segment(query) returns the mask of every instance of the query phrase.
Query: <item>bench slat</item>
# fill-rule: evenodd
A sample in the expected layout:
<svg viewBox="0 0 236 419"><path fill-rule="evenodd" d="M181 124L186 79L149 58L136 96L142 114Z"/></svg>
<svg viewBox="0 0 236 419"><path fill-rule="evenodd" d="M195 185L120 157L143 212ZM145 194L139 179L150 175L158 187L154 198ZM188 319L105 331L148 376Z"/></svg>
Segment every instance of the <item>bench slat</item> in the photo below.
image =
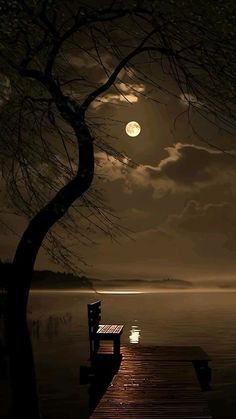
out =
<svg viewBox="0 0 236 419"><path fill-rule="evenodd" d="M99 327L96 333L97 334L120 334L123 330L124 325L99 325Z"/></svg>

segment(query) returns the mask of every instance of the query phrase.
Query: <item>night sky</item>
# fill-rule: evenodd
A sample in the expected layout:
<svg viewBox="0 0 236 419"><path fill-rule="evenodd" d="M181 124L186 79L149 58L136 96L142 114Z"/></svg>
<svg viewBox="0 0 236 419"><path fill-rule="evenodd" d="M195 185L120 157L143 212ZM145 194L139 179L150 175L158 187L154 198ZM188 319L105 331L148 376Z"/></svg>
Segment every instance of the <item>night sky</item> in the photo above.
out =
<svg viewBox="0 0 236 419"><path fill-rule="evenodd" d="M73 248L74 253L83 254L88 266L82 266L86 275L103 278L160 278L169 276L192 280L197 279L234 278L236 269L236 243L235 239L236 229L235 213L236 195L236 170L235 135L227 133L216 124L205 120L200 114L205 105L195 97L190 97L187 92L181 93L168 75L164 75L158 65L147 63L140 56L127 71L122 71L116 85L91 105L89 115L92 121L103 121L102 126L92 125L93 136L101 135L101 131L110 137L109 142L116 149L124 154L123 163L101 150L96 149L96 174L102 176L102 180L95 178L95 185L100 188L107 204L114 209L121 225L127 229L128 238L122 234L116 236L116 241L99 231L94 235L97 245ZM100 83L106 80L103 65L110 71L118 61L107 51L102 52L103 66L86 53L87 41L85 37L84 42L85 51L78 55L72 47L64 51L69 71L73 74L84 74L88 83ZM18 236L5 229L1 234L1 254L3 259L12 259ZM14 231L21 235L25 222L25 218L4 213L2 216L5 223ZM45 252L41 250L35 268L42 269L48 268L59 269L49 258ZM135 138L127 136L125 129L126 123L135 120L141 125L141 133ZM139 70L163 87L162 91L153 88L143 75L140 81ZM172 91L173 95L165 94L164 89ZM230 150L230 156L219 149ZM120 35L119 31L114 35L119 39ZM190 103L196 105L194 110ZM210 147L208 143L218 147Z"/></svg>
<svg viewBox="0 0 236 419"><path fill-rule="evenodd" d="M99 246L88 251L87 256L91 255L95 265L91 272L98 273L102 276L154 278L171 275L192 279L196 278L235 277L235 253L236 249L235 238L235 193L236 177L235 158L208 146L202 142L191 131L187 116L183 115L173 127L173 120L189 105L176 98L168 98L165 104L157 104L138 96L138 101L125 107L113 106L115 116L124 123L117 124L117 143L127 156L140 164L137 168L130 169L106 157L105 153L98 153L97 157L103 166L98 170L107 174L104 187L105 195L120 217L124 225L132 230L131 240L122 238L118 245L103 237L100 241ZM234 139L220 133L209 124L199 119L197 115L193 115L197 132L218 145L228 143L228 149L234 150ZM125 123L133 119L139 122L142 128L141 134L135 138L128 138L124 131ZM107 104L100 108L99 112L109 112L111 106Z"/></svg>

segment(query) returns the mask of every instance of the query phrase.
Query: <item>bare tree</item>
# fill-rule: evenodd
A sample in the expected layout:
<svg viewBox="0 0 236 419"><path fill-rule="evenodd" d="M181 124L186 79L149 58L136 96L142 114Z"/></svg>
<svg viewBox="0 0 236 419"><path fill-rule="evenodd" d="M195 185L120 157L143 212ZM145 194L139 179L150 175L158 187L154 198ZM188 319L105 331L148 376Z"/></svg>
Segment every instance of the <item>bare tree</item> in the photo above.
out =
<svg viewBox="0 0 236 419"><path fill-rule="evenodd" d="M93 6L93 2L66 2L58 0L26 0L1 2L1 36L0 47L1 79L1 127L2 171L11 204L31 219L18 244L13 262L6 313L6 331L11 367L11 379L13 394L13 417L39 418L39 413L32 350L26 322L27 305L33 270L38 252L51 228L63 218L79 197L80 202L75 209L74 218L89 219L96 226L98 220L106 226L111 223L110 212L103 209L98 190L90 189L94 176L94 147L105 151L124 162L124 156L115 150L108 133L104 132L105 115L99 116L93 109L108 101L107 92L119 97L121 102L129 101L128 91L137 96L143 94L151 100L158 100L156 92L160 95L182 96L188 104L187 110L191 124L191 109L223 130L234 131L235 84L234 33L235 24L232 11L233 2L225 2L223 9L212 1L191 2L187 1L178 2L178 7L171 1L116 2L110 1L100 8ZM141 83L146 85L149 93L144 93L138 87ZM93 68L93 77L88 75L88 67Z"/></svg>

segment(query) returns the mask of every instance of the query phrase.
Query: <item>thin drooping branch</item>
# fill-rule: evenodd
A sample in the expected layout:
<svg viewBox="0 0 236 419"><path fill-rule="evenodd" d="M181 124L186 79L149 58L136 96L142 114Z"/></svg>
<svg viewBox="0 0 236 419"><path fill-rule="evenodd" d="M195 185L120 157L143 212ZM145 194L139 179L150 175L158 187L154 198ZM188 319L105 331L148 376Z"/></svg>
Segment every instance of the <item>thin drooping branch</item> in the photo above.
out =
<svg viewBox="0 0 236 419"><path fill-rule="evenodd" d="M82 108L85 112L87 110L89 106L97 97L101 95L109 89L115 82L117 78L117 77L123 68L136 56L145 52L153 51L162 53L162 54L167 56L173 53L172 52L172 51L166 49L166 48L150 46L142 46L144 42L142 42L139 47L138 47L127 55L126 57L122 59L113 72L106 82L101 86L94 91L86 98L82 104Z"/></svg>

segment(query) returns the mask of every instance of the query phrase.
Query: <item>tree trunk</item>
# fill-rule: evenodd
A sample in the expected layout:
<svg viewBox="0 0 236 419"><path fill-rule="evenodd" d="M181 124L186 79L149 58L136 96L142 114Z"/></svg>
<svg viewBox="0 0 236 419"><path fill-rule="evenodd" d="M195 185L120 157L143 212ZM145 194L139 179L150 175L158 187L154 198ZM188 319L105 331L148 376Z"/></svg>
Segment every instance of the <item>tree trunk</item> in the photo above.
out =
<svg viewBox="0 0 236 419"><path fill-rule="evenodd" d="M17 248L12 268L12 274L9 278L9 287L5 315L6 337L10 363L10 376L12 395L12 409L11 414L12 419L23 417L25 419L40 419L38 403L37 389L33 355L30 337L27 324L27 307L30 288L33 274L34 264L43 240L50 229L66 212L76 199L82 196L87 190L91 184L94 172L94 161L93 142L88 129L84 123L78 127L78 122L74 127L78 142L79 154L78 171L74 178L58 192L54 198L43 208L40 210L30 222L21 239Z"/></svg>
<svg viewBox="0 0 236 419"><path fill-rule="evenodd" d="M19 285L15 291L11 285L8 294L7 305L5 317L5 321L6 339L8 351L10 370L11 398L10 415L11 419L17 419L21 417L28 419L40 419L35 373L34 362L30 336L27 323L27 318L25 310L27 298L27 289L30 285L32 274L30 271L26 272L21 271L13 264L11 278L18 278Z"/></svg>

